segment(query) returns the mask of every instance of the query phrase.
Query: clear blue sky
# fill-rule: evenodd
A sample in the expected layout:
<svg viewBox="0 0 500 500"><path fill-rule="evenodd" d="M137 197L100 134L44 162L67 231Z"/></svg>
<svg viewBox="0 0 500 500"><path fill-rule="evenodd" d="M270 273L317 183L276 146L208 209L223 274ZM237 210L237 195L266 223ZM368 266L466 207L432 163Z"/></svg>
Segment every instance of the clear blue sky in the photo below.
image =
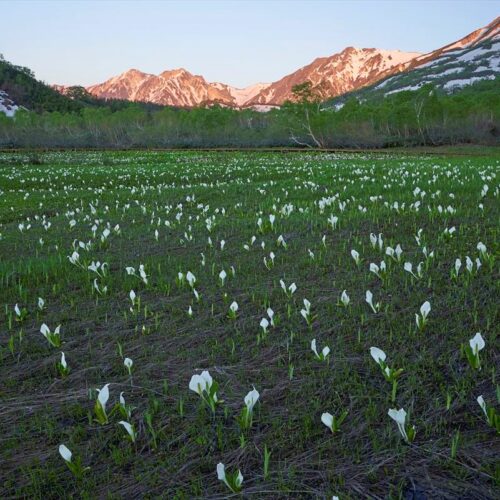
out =
<svg viewBox="0 0 500 500"><path fill-rule="evenodd" d="M86 85L100 82L130 68L135 68L152 73L182 67L211 81L219 81L240 87L259 82L274 81L319 57L333 54L348 46L384 48L426 52L455 40L488 23L500 14L500 0L408 1L403 0L385 1L266 1L262 0L192 1L105 1L77 0L46 1L0 0L0 51L6 59L33 69L37 77L49 83Z"/></svg>

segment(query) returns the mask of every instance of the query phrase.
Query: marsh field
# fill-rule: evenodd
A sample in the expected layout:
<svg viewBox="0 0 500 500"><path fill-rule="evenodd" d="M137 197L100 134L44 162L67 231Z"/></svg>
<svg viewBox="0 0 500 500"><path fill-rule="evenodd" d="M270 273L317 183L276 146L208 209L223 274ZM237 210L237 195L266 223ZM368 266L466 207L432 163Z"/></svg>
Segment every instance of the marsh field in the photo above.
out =
<svg viewBox="0 0 500 500"><path fill-rule="evenodd" d="M258 153L242 152L65 152L61 153L0 153L0 498L269 498L310 498L497 499L500 491L499 290L499 157L395 154Z"/></svg>

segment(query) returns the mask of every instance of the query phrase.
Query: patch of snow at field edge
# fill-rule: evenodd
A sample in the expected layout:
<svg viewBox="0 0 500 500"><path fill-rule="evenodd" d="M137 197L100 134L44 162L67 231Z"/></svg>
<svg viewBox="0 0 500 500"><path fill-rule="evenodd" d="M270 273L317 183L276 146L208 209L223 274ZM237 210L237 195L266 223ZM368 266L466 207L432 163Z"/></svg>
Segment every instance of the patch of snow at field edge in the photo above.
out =
<svg viewBox="0 0 500 500"><path fill-rule="evenodd" d="M4 91L0 91L0 112L4 113L5 115L9 117L13 117L18 109L20 108L10 100L6 92Z"/></svg>
<svg viewBox="0 0 500 500"><path fill-rule="evenodd" d="M470 85L478 81L485 80L491 80L495 79L495 75L489 75L481 77L481 76L476 77L472 77L468 79L463 79L451 80L447 82L443 85L443 89L448 90L459 88L461 88L465 86Z"/></svg>
<svg viewBox="0 0 500 500"><path fill-rule="evenodd" d="M481 66L477 67L474 71L476 73L484 71L489 71L490 69L489 67L485 66Z"/></svg>

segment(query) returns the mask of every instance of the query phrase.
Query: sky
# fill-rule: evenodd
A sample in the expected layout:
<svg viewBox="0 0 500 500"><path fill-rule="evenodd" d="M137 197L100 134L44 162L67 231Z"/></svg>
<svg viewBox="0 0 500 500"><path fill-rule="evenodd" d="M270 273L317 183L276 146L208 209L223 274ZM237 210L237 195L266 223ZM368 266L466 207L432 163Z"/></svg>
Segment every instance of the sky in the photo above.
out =
<svg viewBox="0 0 500 500"><path fill-rule="evenodd" d="M381 48L408 51L427 52L449 43L490 22L500 14L500 0L394 1L358 0L340 1L205 0L164 1L52 0L0 0L0 53L12 63L30 67L39 79L51 84L88 85L104 81L131 68L157 74L165 70L182 67L194 74L203 75L207 81L217 81L240 87L260 82L272 82L311 62L318 57L332 55L348 46Z"/></svg>

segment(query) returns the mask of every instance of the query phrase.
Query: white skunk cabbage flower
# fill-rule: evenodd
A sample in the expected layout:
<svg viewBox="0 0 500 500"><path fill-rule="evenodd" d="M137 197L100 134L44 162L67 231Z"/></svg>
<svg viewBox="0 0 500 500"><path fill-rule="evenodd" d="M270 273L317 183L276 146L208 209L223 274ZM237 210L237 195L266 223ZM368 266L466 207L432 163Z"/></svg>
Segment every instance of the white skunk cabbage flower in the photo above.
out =
<svg viewBox="0 0 500 500"><path fill-rule="evenodd" d="M132 442L135 442L136 438L136 434L134 429L132 425L128 422L124 421L119 421L118 424L122 425L128 434L129 437Z"/></svg>
<svg viewBox="0 0 500 500"><path fill-rule="evenodd" d="M326 412L321 415L321 420L323 424L331 430L332 430L333 424L333 415L327 412Z"/></svg>
<svg viewBox="0 0 500 500"><path fill-rule="evenodd" d="M397 424L399 431L403 438L407 443L411 443L414 439L415 435L415 427L413 426L406 425L407 415L406 411L402 408L398 410L396 409L389 409L388 412L389 417L393 419Z"/></svg>
<svg viewBox="0 0 500 500"><path fill-rule="evenodd" d="M204 392L209 392L213 382L213 379L208 371L203 371L200 375L196 374L192 376L189 385L189 389L195 392L200 395Z"/></svg>
<svg viewBox="0 0 500 500"><path fill-rule="evenodd" d="M245 396L244 401L246 406L249 412L252 412L255 405L259 399L260 395L258 391L254 388Z"/></svg>
<svg viewBox="0 0 500 500"><path fill-rule="evenodd" d="M386 356L385 352L380 349L376 347L371 347L370 349L370 353L373 359L380 365L380 361L385 362L386 358Z"/></svg>
<svg viewBox="0 0 500 500"><path fill-rule="evenodd" d="M128 371L129 375L131 375L131 372L133 364L133 360L127 357L126 357L123 362L124 365Z"/></svg>
<svg viewBox="0 0 500 500"><path fill-rule="evenodd" d="M357 265L358 265L360 261L360 257L359 252L358 252L354 249L351 250L351 255Z"/></svg>
<svg viewBox="0 0 500 500"><path fill-rule="evenodd" d="M63 444L62 443L59 447L59 452L61 456L66 462L71 463L72 459L72 452Z"/></svg>
<svg viewBox="0 0 500 500"><path fill-rule="evenodd" d="M477 332L473 338L469 340L469 344L474 354L476 354L485 347L485 342L480 332Z"/></svg>
<svg viewBox="0 0 500 500"><path fill-rule="evenodd" d="M240 470L236 473L230 474L226 473L224 464L220 463L217 466L217 476L219 480L225 483L232 492L236 493L241 490L241 486L243 481L243 476Z"/></svg>
<svg viewBox="0 0 500 500"><path fill-rule="evenodd" d="M327 346L323 347L321 354L317 352L316 339L311 340L311 349L315 355L316 358L321 361L325 361L330 353L330 348Z"/></svg>

